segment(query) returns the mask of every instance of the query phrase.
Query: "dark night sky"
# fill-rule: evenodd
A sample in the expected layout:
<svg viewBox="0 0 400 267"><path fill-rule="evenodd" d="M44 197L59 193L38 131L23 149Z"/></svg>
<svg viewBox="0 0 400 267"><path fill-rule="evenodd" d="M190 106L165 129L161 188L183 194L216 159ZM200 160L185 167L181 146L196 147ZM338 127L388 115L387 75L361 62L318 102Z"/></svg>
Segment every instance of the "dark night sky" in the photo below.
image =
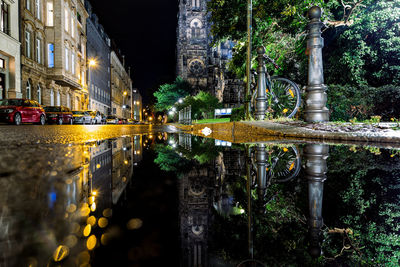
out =
<svg viewBox="0 0 400 267"><path fill-rule="evenodd" d="M175 59L176 33L178 5L178 0L91 0L94 11L98 16L100 22L104 27L108 35L116 42L122 53L125 57L127 65L131 67L131 75L133 82L133 87L139 89L143 97L145 103L149 101L151 96L151 89L157 88L161 84L173 81L175 74Z"/></svg>

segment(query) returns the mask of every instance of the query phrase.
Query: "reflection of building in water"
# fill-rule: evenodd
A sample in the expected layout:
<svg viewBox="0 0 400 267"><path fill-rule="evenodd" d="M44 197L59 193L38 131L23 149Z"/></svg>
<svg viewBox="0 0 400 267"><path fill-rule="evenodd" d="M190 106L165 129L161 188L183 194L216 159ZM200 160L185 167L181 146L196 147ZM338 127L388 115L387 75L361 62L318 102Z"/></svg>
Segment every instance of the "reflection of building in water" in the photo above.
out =
<svg viewBox="0 0 400 267"><path fill-rule="evenodd" d="M183 133L179 133L179 145L187 150L191 150L192 146L192 141L191 143L192 136L191 134Z"/></svg>
<svg viewBox="0 0 400 267"><path fill-rule="evenodd" d="M143 145L142 147L143 140L143 136L141 135L135 135L133 138L133 161L134 165L138 165L136 164L143 160Z"/></svg>
<svg viewBox="0 0 400 267"><path fill-rule="evenodd" d="M123 137L112 141L112 196L113 204L117 203L121 195L125 189L133 173L133 158L132 137Z"/></svg>
<svg viewBox="0 0 400 267"><path fill-rule="evenodd" d="M111 141L106 140L106 141L97 142L97 144L89 147L91 157L90 166L91 179L90 190L92 192L96 192L97 197L97 201L96 205L99 210L103 210L112 206L112 181L111 177L112 163L112 156Z"/></svg>
<svg viewBox="0 0 400 267"><path fill-rule="evenodd" d="M189 267L209 266L208 249L209 228L213 198L213 182L215 174L214 169L211 164L207 166L195 166L190 172L185 174L179 181L179 189L180 205L179 209L180 213L180 224L183 256L181 266L191 266Z"/></svg>

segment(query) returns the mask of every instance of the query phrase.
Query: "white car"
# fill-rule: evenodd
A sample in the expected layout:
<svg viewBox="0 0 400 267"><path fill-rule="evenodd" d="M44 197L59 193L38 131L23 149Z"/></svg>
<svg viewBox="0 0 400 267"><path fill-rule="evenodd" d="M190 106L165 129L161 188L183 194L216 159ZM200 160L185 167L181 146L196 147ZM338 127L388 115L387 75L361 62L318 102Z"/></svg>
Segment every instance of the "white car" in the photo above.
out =
<svg viewBox="0 0 400 267"><path fill-rule="evenodd" d="M72 111L73 115L73 123L76 124L92 124L92 118L88 111Z"/></svg>
<svg viewBox="0 0 400 267"><path fill-rule="evenodd" d="M90 114L92 118L92 124L101 124L102 122L102 116L100 112L98 111L89 111Z"/></svg>

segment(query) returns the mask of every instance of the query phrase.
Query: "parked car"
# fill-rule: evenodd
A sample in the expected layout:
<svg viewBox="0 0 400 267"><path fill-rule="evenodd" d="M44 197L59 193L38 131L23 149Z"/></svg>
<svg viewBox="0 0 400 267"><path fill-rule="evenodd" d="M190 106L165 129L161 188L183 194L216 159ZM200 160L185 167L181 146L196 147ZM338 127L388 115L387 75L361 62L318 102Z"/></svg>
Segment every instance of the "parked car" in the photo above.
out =
<svg viewBox="0 0 400 267"><path fill-rule="evenodd" d="M118 124L127 124L127 120L122 118L119 118L118 120Z"/></svg>
<svg viewBox="0 0 400 267"><path fill-rule="evenodd" d="M90 116L91 114L92 120L92 124L101 124L102 122L102 116L100 112L98 111L89 111Z"/></svg>
<svg viewBox="0 0 400 267"><path fill-rule="evenodd" d="M22 123L35 123L39 124L44 125L46 121L46 115L44 110L37 101L26 99L4 99L0 101L0 121L11 123L18 125Z"/></svg>
<svg viewBox="0 0 400 267"><path fill-rule="evenodd" d="M118 118L115 116L110 115L106 117L106 123L109 124L118 124Z"/></svg>
<svg viewBox="0 0 400 267"><path fill-rule="evenodd" d="M92 117L89 113L88 111L72 111L73 115L73 123L76 124L91 124L92 122Z"/></svg>
<svg viewBox="0 0 400 267"><path fill-rule="evenodd" d="M107 116L105 114L101 113L102 119L102 124L106 124Z"/></svg>
<svg viewBox="0 0 400 267"><path fill-rule="evenodd" d="M59 125L64 124L73 124L73 115L71 111L68 107L60 106L45 106L44 109L46 113L47 121L49 124L56 123Z"/></svg>

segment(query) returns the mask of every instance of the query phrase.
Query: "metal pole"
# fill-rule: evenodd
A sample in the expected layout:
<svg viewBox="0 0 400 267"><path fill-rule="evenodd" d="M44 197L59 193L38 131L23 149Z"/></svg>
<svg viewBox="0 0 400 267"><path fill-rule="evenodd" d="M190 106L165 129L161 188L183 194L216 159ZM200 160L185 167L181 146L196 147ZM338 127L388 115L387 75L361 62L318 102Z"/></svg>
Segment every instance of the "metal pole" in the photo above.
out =
<svg viewBox="0 0 400 267"><path fill-rule="evenodd" d="M304 156L306 161L305 170L308 181L309 199L309 217L308 222L309 226L310 242L309 252L312 257L319 257L321 254L321 246L320 241L321 229L323 225L322 211L324 182L326 180L327 166L326 161L329 155L329 145L310 144L312 145L306 145L304 149Z"/></svg>
<svg viewBox="0 0 400 267"><path fill-rule="evenodd" d="M265 75L266 71L264 61L265 47L261 46L257 48L258 58L258 70L257 68L258 76L258 86L257 90L256 107L256 119L259 120L264 120L265 118L266 106L266 79Z"/></svg>
<svg viewBox="0 0 400 267"><path fill-rule="evenodd" d="M305 122L322 122L329 121L329 111L326 106L327 98L326 92L327 88L324 84L322 49L324 45L324 40L321 36L321 29L323 24L320 20L322 14L322 10L318 6L314 6L308 10L308 14L310 21L308 25L308 32L307 49L309 56L308 85L306 89L306 95Z"/></svg>
<svg viewBox="0 0 400 267"><path fill-rule="evenodd" d="M250 105L251 87L251 69L252 47L252 0L248 0L247 3L247 52L246 71L247 85L245 97L245 106L246 120L249 120L250 118L251 109Z"/></svg>

